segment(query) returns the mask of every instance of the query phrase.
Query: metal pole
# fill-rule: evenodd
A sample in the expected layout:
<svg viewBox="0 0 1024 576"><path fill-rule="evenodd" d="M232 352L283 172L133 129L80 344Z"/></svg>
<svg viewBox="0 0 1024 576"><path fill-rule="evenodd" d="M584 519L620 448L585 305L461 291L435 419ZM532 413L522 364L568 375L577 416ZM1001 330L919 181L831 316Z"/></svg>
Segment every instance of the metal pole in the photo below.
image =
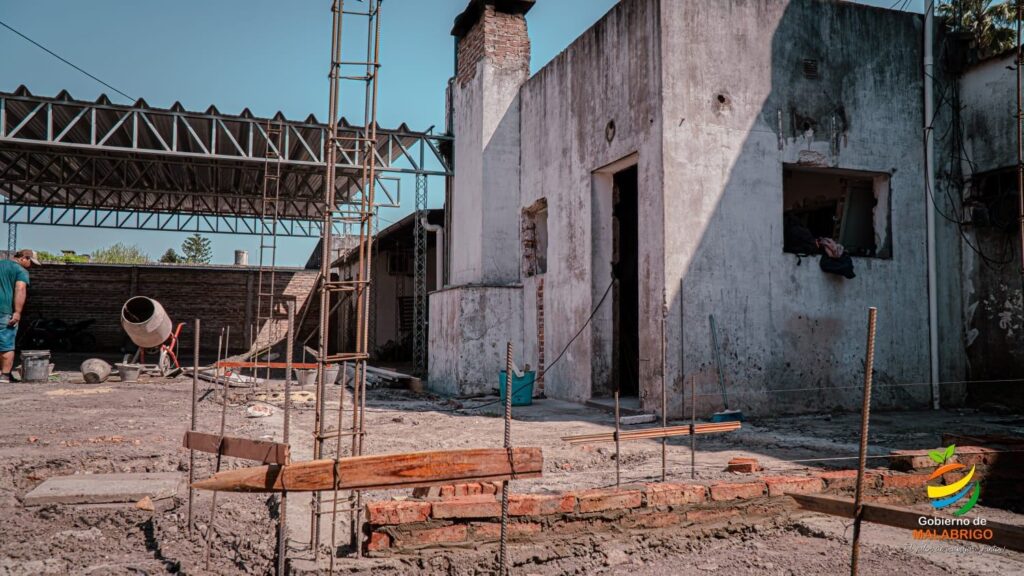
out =
<svg viewBox="0 0 1024 576"><path fill-rule="evenodd" d="M615 441L616 459L616 466L615 470L616 476L616 487L619 487L621 478L620 471L621 466L620 437L621 430L620 417L620 392L617 385L614 392Z"/></svg>
<svg viewBox="0 0 1024 576"><path fill-rule="evenodd" d="M511 432L510 428L511 422L513 387L513 351L512 344L509 340L507 344L506 361L506 374L504 424L504 448L508 451L511 462ZM500 545L499 550L499 568L502 575L508 575L510 571L507 552L508 519L509 497L509 481L504 479L502 489Z"/></svg>
<svg viewBox="0 0 1024 576"><path fill-rule="evenodd" d="M196 431L197 419L197 397L200 343L200 320L195 318L194 341L193 374L192 383L190 429L192 432ZM191 486L194 480L195 456L194 450L190 448L189 453L189 489L187 511L187 528L189 537L192 537L193 521L193 512L194 490Z"/></svg>
<svg viewBox="0 0 1024 576"><path fill-rule="evenodd" d="M858 572L858 563L860 530L862 519L862 497L867 453L873 364L877 308L871 306L869 310L867 342L867 352L865 362L864 387L861 426L861 434L857 476L854 501L855 509L851 563L851 576L856 576Z"/></svg>
<svg viewBox="0 0 1024 576"><path fill-rule="evenodd" d="M939 368L937 270L936 223L934 200L936 179L933 124L934 118L934 59L933 55L934 33L934 15L936 2L931 0L926 7L924 30L924 111L926 214L928 300L929 320L929 336L930 384L933 409L940 409Z"/></svg>
<svg viewBox="0 0 1024 576"><path fill-rule="evenodd" d="M667 427L667 379L666 370L667 366L666 357L666 330L667 304L665 291L663 291L663 313L661 321L661 401L662 427ZM661 444L661 458L662 462L661 481L665 483L667 472L667 437L663 437Z"/></svg>
<svg viewBox="0 0 1024 576"><path fill-rule="evenodd" d="M292 367L294 352L294 322L295 316L294 301L288 301L286 305L287 309L286 372L284 382L284 417L282 435L282 442L288 445L290 437L290 416ZM287 491L282 491L280 498L278 528L278 554L277 575L282 576L286 575L287 543L287 529L286 525L287 511ZM268 377L270 371L268 367Z"/></svg>
<svg viewBox="0 0 1024 576"><path fill-rule="evenodd" d="M696 400L695 385L696 379L695 375L690 377L691 399L691 416L690 431L691 453L691 479L695 479L695 465L696 443Z"/></svg>
<svg viewBox="0 0 1024 576"><path fill-rule="evenodd" d="M217 496L218 492L215 490L212 496L211 509L207 530L205 552L205 570L209 572L211 543L215 517ZM215 369L215 378L214 387L221 383L221 372L222 368L220 367L221 355L224 348L225 330L222 326L218 341L218 348ZM223 437L226 408L226 386L223 391L221 428L220 430L222 443ZM221 461L220 446L217 451L215 471L219 471Z"/></svg>

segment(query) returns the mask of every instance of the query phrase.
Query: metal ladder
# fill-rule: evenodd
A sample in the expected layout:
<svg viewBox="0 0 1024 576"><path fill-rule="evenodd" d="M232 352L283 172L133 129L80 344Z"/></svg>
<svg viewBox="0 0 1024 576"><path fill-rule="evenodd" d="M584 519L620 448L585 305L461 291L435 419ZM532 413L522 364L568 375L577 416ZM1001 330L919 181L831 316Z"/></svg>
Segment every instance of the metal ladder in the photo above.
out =
<svg viewBox="0 0 1024 576"><path fill-rule="evenodd" d="M276 322L281 316L275 309L275 300L277 295L276 268L278 222L280 215L280 201L282 146L284 126L281 122L268 120L266 124L266 145L260 213L259 259L257 287L257 304L253 340L251 347L254 362L266 361L268 365L264 373L261 368L254 368L254 377L260 377L261 373L269 382L271 369L269 367L271 348L276 341L278 332Z"/></svg>

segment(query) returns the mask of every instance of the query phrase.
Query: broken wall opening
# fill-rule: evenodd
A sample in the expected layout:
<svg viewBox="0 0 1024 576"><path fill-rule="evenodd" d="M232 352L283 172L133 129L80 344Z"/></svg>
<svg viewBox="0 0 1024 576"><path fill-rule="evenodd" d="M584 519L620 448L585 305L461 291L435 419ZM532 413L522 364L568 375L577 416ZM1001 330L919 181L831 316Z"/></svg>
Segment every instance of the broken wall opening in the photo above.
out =
<svg viewBox="0 0 1024 576"><path fill-rule="evenodd" d="M783 210L784 230L792 230L794 226L800 226L809 231L812 238L830 238L842 245L847 253L859 257L892 258L890 218L889 174L829 168L813 168L786 164L783 168ZM797 253L814 252L802 243L794 242L792 234L786 233L784 241L784 251Z"/></svg>
<svg viewBox="0 0 1024 576"><path fill-rule="evenodd" d="M545 274L547 269L548 233L548 208L546 198L542 198L528 208L523 210L522 222L523 272L524 276L529 277Z"/></svg>
<svg viewBox="0 0 1024 576"><path fill-rule="evenodd" d="M624 396L639 396L639 237L638 168L634 165L613 175L613 223L612 230L613 274L616 281L613 290L613 387Z"/></svg>

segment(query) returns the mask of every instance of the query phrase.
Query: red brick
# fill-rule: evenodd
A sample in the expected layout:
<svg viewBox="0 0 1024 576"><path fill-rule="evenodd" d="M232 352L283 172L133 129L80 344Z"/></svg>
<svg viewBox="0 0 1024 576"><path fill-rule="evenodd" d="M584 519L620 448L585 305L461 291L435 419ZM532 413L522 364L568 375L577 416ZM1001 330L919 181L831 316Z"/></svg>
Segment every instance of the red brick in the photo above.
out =
<svg viewBox="0 0 1024 576"><path fill-rule="evenodd" d="M819 473L818 477L822 479L826 488L833 489L839 489L854 488L856 482L857 470L838 470ZM865 478L866 482L870 479L873 483L874 477L866 474Z"/></svg>
<svg viewBox="0 0 1024 576"><path fill-rule="evenodd" d="M414 530L405 533L397 537L397 547L423 546L446 543L457 543L467 541L467 526L459 523L443 527Z"/></svg>
<svg viewBox="0 0 1024 576"><path fill-rule="evenodd" d="M736 458L732 458L728 463L725 471L737 473L754 473L761 470L759 463L755 458L738 457Z"/></svg>
<svg viewBox="0 0 1024 576"><path fill-rule="evenodd" d="M579 502L579 509L580 513L594 512L617 509L628 509L640 507L642 503L642 492L638 490L626 489L596 489L578 493L576 497Z"/></svg>
<svg viewBox="0 0 1024 576"><path fill-rule="evenodd" d="M370 534L370 539L367 545L367 551L377 551L389 548L391 544L391 539L388 534L381 532L374 532Z"/></svg>
<svg viewBox="0 0 1024 576"><path fill-rule="evenodd" d="M371 502L366 505L368 522L373 525L395 525L425 521L429 517L431 509L430 503L414 501L382 501L380 502Z"/></svg>
<svg viewBox="0 0 1024 576"><path fill-rule="evenodd" d="M907 471L934 468L938 465L929 455L929 450L895 450L890 453L889 463L889 467L893 469Z"/></svg>
<svg viewBox="0 0 1024 576"><path fill-rule="evenodd" d="M958 446L955 450L954 460L967 466L990 465L995 463L999 456L997 451L989 448L974 446Z"/></svg>
<svg viewBox="0 0 1024 576"><path fill-rule="evenodd" d="M881 476L881 485L883 489L892 489L915 488L923 486L926 482L929 475L925 473L917 474L906 474L889 472Z"/></svg>
<svg viewBox="0 0 1024 576"><path fill-rule="evenodd" d="M688 511L686 514L687 521L698 523L711 522L739 515L739 511L731 507L726 509L716 509L696 510Z"/></svg>
<svg viewBox="0 0 1024 576"><path fill-rule="evenodd" d="M501 504L492 496L486 495L456 497L432 503L432 516L439 519L450 518L476 518L495 517L501 515Z"/></svg>
<svg viewBox="0 0 1024 576"><path fill-rule="evenodd" d="M769 496L773 497L782 496L787 493L808 494L820 493L823 489L823 483L821 479L816 477L790 477L780 476L778 477L767 477L763 479L768 489Z"/></svg>
<svg viewBox="0 0 1024 576"><path fill-rule="evenodd" d="M441 486L440 495L441 498L451 498L455 496L455 490L454 486L450 485Z"/></svg>
<svg viewBox="0 0 1024 576"><path fill-rule="evenodd" d="M702 485L692 484L650 483L645 485L646 506L656 506L700 503L706 501L706 487Z"/></svg>
<svg viewBox="0 0 1024 576"><path fill-rule="evenodd" d="M489 494L493 495L501 492L501 483L495 482L484 482L481 486L481 494Z"/></svg>
<svg viewBox="0 0 1024 576"><path fill-rule="evenodd" d="M472 539L478 541L495 541L500 539L500 523L482 522L474 522L469 524L472 529ZM541 532L542 528L539 523L531 522L509 522L509 535L514 538L518 537L535 535Z"/></svg>
<svg viewBox="0 0 1024 576"><path fill-rule="evenodd" d="M723 483L715 484L710 487L710 492L711 500L716 501L724 501L736 499L748 499L761 497L767 488L764 482L749 482L747 483Z"/></svg>
<svg viewBox="0 0 1024 576"><path fill-rule="evenodd" d="M572 494L512 494L509 498L509 515L514 516L538 516L555 514L570 513L574 511L576 499Z"/></svg>

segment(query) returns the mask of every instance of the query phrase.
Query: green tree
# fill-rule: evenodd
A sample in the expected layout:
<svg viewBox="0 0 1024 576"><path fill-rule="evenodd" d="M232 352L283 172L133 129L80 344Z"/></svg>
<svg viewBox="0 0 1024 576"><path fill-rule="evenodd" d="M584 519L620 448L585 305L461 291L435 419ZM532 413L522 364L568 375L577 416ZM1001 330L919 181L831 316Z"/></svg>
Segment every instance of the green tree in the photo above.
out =
<svg viewBox="0 0 1024 576"><path fill-rule="evenodd" d="M177 263L181 262L182 258L173 248L168 248L166 252L160 257L159 261L162 263Z"/></svg>
<svg viewBox="0 0 1024 576"><path fill-rule="evenodd" d="M91 256L91 261L99 263L128 264L139 264L152 262L149 255L144 252L137 246L118 242L106 248L99 249L93 252Z"/></svg>
<svg viewBox="0 0 1024 576"><path fill-rule="evenodd" d="M181 249L186 263L194 263L209 264L212 259L211 241L197 233L194 233L183 242Z"/></svg>
<svg viewBox="0 0 1024 576"><path fill-rule="evenodd" d="M936 14L948 31L968 35L971 41L971 48L977 58L985 58L1009 50L1015 46L1016 34L1016 3L1011 0L947 0L937 4Z"/></svg>

